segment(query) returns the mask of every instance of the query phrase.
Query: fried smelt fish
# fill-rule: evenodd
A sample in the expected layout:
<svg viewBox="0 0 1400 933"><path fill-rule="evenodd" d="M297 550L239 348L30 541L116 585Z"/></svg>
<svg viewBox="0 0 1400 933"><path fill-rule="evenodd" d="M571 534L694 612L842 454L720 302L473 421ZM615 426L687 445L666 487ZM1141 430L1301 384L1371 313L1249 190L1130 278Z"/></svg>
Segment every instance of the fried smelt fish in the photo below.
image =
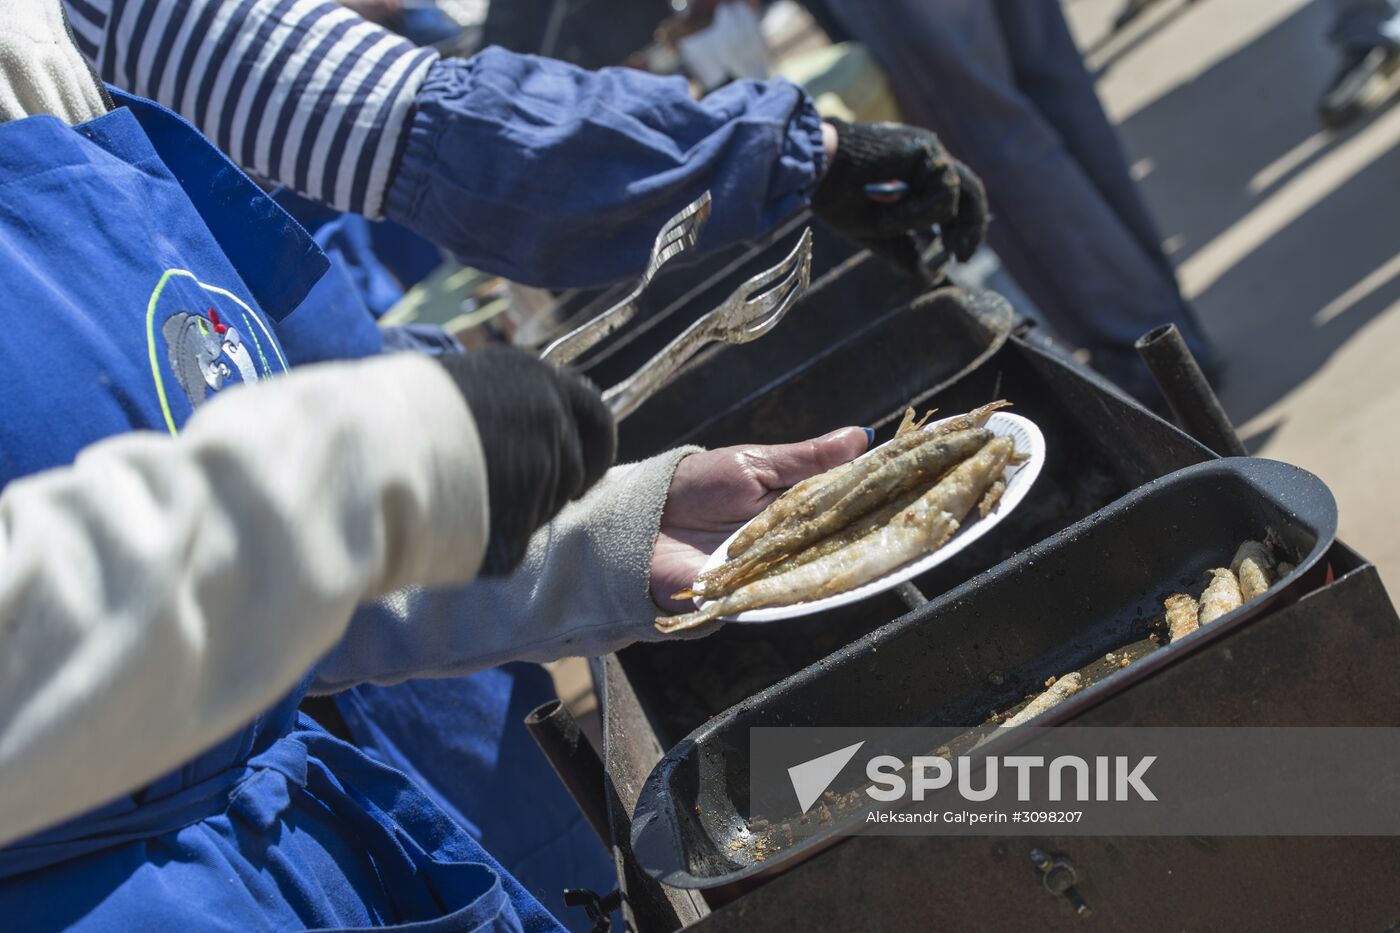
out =
<svg viewBox="0 0 1400 933"><path fill-rule="evenodd" d="M1196 599L1186 594L1176 594L1169 597L1164 601L1165 615L1169 630L1171 641L1175 641L1196 630L1199 626L1199 606Z"/></svg>
<svg viewBox="0 0 1400 933"><path fill-rule="evenodd" d="M920 484L912 493L907 493L895 502L870 513L812 546L792 555L758 573L751 579L726 585L711 582L706 590L706 599L716 599L728 595L746 583L780 572L785 572L839 550L883 526L902 510L911 506L934 485L935 479ZM693 598L695 594L687 590L672 597L676 599Z"/></svg>
<svg viewBox="0 0 1400 933"><path fill-rule="evenodd" d="M728 596L707 602L700 611L656 620L657 630L669 633L696 627L724 616L759 608L814 600L852 589L878 578L943 545L995 480L1001 477L1014 451L1014 440L1000 436L985 444L976 454L959 464L922 496L884 525L849 545L810 563L748 583Z"/></svg>
<svg viewBox="0 0 1400 933"><path fill-rule="evenodd" d="M1240 544L1231 562L1231 570L1238 580L1243 602L1247 602L1266 592L1274 581L1275 564L1271 553L1265 544L1258 541L1250 540Z"/></svg>
<svg viewBox="0 0 1400 933"><path fill-rule="evenodd" d="M991 415L1000 410L1012 407L1012 402L1002 399L977 408L963 415L954 417L927 432L935 437L972 429L984 427Z"/></svg>
<svg viewBox="0 0 1400 933"><path fill-rule="evenodd" d="M726 553L728 559L737 559L761 539L780 526L833 504L846 492L859 482L859 474L868 468L867 461L879 456L883 461L883 453L894 445L890 444L869 455L865 460L854 460L802 481L790 488L755 517L731 543Z"/></svg>
<svg viewBox="0 0 1400 933"><path fill-rule="evenodd" d="M1006 491L1006 482L1002 479L998 479L989 488L978 505L979 514L983 518L988 517L998 504Z"/></svg>
<svg viewBox="0 0 1400 933"><path fill-rule="evenodd" d="M730 545L726 556L731 559L739 557L755 543L773 529L787 520L807 497L814 495L827 484L840 481L841 477L859 468L856 461L851 461L800 482L789 489L771 503L745 527Z"/></svg>
<svg viewBox="0 0 1400 933"><path fill-rule="evenodd" d="M999 729L1013 728L1025 724L1079 691L1083 685L1082 676L1077 672L1072 672L1059 678L1045 691L1033 699L1018 712L1000 724Z"/></svg>
<svg viewBox="0 0 1400 933"><path fill-rule="evenodd" d="M1007 400L997 400L928 430L904 430L893 440L857 460L844 464L797 484L772 503L743 530L730 545L726 555L730 560L741 556L772 531L790 521L800 521L829 508L857 486L869 473L889 461L923 444L952 433L984 426L992 414L1011 405ZM924 422L911 422L917 428Z"/></svg>
<svg viewBox="0 0 1400 933"><path fill-rule="evenodd" d="M1212 578L1200 599L1199 625L1203 627L1244 604L1238 580L1229 569L1215 568L1207 571Z"/></svg>
<svg viewBox="0 0 1400 933"><path fill-rule="evenodd" d="M976 453L993 438L989 430L980 428L943 436L918 446L882 464L828 509L803 521L790 523L775 530L740 556L701 576L697 591L708 595L713 587L732 588L735 584L751 580L769 566L818 542L925 480L935 478Z"/></svg>
<svg viewBox="0 0 1400 933"><path fill-rule="evenodd" d="M901 422L896 431L894 437L899 438L913 431L921 430L937 409L928 410L922 418L917 418L914 407L907 407Z"/></svg>

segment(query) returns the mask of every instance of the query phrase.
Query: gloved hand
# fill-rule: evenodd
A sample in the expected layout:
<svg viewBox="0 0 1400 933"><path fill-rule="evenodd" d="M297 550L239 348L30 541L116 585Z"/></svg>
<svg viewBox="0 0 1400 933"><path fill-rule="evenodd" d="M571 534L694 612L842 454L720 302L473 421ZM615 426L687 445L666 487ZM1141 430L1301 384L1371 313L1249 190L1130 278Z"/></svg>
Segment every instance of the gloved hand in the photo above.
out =
<svg viewBox="0 0 1400 933"><path fill-rule="evenodd" d="M530 536L550 521L568 501L578 498L601 478L616 457L616 424L595 386L574 371L556 368L517 348L495 346L464 354L447 354L439 358L463 394L475 420L487 461L489 510L489 542L480 574L496 577L509 574L523 559Z"/></svg>
<svg viewBox="0 0 1400 933"><path fill-rule="evenodd" d="M810 201L815 213L834 227L913 274L917 272L921 259L910 232L940 224L944 246L960 260L967 261L985 238L988 216L986 193L978 177L950 155L931 131L896 123L850 123L830 119L837 132L837 148L828 169ZM868 183L901 180L909 186L907 194L890 204L873 201L864 190Z"/></svg>
<svg viewBox="0 0 1400 933"><path fill-rule="evenodd" d="M29 2L0 1L0 123L40 114L49 114L74 125L96 118L110 110L111 102L102 84L77 48L62 5L56 0Z"/></svg>

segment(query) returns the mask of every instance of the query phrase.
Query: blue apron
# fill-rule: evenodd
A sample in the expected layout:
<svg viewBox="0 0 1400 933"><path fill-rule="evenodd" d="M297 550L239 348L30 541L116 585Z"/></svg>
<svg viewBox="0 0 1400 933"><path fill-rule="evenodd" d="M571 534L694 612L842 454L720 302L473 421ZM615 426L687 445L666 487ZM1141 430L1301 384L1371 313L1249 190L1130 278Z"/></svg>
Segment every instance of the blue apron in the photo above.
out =
<svg viewBox="0 0 1400 933"><path fill-rule="evenodd" d="M530 711L557 695L549 672L537 664L517 662L461 678L412 680L389 687L363 685L336 695L335 700L353 743L374 759L407 773L422 791L469 830L475 839L553 914L573 926L585 921L581 910L564 903L564 888L588 888L603 895L618 885L610 857L524 727L523 720Z"/></svg>
<svg viewBox="0 0 1400 933"><path fill-rule="evenodd" d="M378 338L354 321L319 317L334 310L308 301L326 264L304 232L180 118L149 102L117 95L125 107L75 128L43 115L0 125L0 464L0 483L71 460L84 445L129 429L177 430L197 406L232 385L276 376L293 361L281 336L299 326L303 334L322 333L357 355L374 350ZM352 929L398 925L414 930L552 930L560 927L480 846L401 772L330 736L296 710L304 685L246 727L176 771L89 814L0 850L0 917L13 929L173 930Z"/></svg>
<svg viewBox="0 0 1400 933"><path fill-rule="evenodd" d="M554 915L569 921L583 921L582 911L564 903L563 890L572 886L605 893L617 885L612 860L522 724L527 713L556 696L550 673L535 664L515 663L460 678L411 681L389 687L363 685L337 694L333 701L353 743L372 758L406 773L434 802L451 815ZM331 266L294 317L306 323L278 330L291 363L358 355L378 349L362 331L441 261L435 248L407 230L333 211L284 190L273 191L273 198L312 234ZM412 325L379 329L383 349L432 353L461 352L461 346L439 327Z"/></svg>

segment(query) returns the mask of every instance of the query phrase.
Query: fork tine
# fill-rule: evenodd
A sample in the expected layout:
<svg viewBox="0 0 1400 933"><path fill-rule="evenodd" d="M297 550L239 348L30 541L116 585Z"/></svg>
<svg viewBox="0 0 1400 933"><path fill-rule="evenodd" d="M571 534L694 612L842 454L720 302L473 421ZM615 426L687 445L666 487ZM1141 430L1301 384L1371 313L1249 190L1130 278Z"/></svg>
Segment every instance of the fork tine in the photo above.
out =
<svg viewBox="0 0 1400 933"><path fill-rule="evenodd" d="M696 236L706 220L706 214L697 213L688 215L673 225L663 229L658 235L655 246L669 246L678 241Z"/></svg>
<svg viewBox="0 0 1400 933"><path fill-rule="evenodd" d="M811 258L809 249L803 251L798 265L788 271L783 281L757 297L747 300L746 316L756 319L769 311L784 299L784 296L794 284L797 289L805 290L810 283Z"/></svg>
<svg viewBox="0 0 1400 933"><path fill-rule="evenodd" d="M705 345L717 341L732 344L747 343L770 331L805 293L810 281L812 233L809 227L788 256L772 268L758 274L735 290L724 303L698 319L633 374L604 392L604 399L618 420L626 417L668 380Z"/></svg>
<svg viewBox="0 0 1400 933"><path fill-rule="evenodd" d="M653 257L648 267L647 277L653 276L659 267L682 250L693 246L710 215L712 204L711 194L708 190L671 217L658 233L653 246Z"/></svg>
<svg viewBox="0 0 1400 933"><path fill-rule="evenodd" d="M808 256L810 248L808 236L804 235L789 254L780 262L772 267L757 274L744 283L738 291L747 300L769 288L773 283L786 276L795 268L800 267Z"/></svg>
<svg viewBox="0 0 1400 933"><path fill-rule="evenodd" d="M795 267L801 265L810 265L812 238L811 228L808 228L789 254L778 264L753 276L736 291L736 295L741 295L747 300L777 280L785 276Z"/></svg>
<svg viewBox="0 0 1400 933"><path fill-rule="evenodd" d="M660 243L671 233L678 229L682 229L688 225L703 224L707 221L712 205L711 193L707 190L699 197L685 206L668 220L663 226L657 235L656 242Z"/></svg>
<svg viewBox="0 0 1400 933"><path fill-rule="evenodd" d="M809 275L798 274L779 288L768 294L776 296L780 294L780 300L771 303L766 295L764 299L766 316L755 317L754 322L743 330L745 342L762 336L774 328L797 302L805 295L809 282Z"/></svg>
<svg viewBox="0 0 1400 933"><path fill-rule="evenodd" d="M805 289L806 283L803 274L805 266L799 266L790 270L786 278L757 297L745 302L744 317L755 321L762 317L783 300L785 295L795 286Z"/></svg>
<svg viewBox="0 0 1400 933"><path fill-rule="evenodd" d="M651 264L652 269L658 268L676 255L692 246L699 240L700 224L688 224L677 228L673 232L669 242L663 245L658 241L659 250L655 254Z"/></svg>
<svg viewBox="0 0 1400 933"><path fill-rule="evenodd" d="M591 319L550 343L542 352L541 358L547 362L563 365L572 361L632 319L638 309L637 300L663 265L682 252L696 244L710 215L712 202L710 191L706 192L672 216L657 234L646 269L626 297Z"/></svg>

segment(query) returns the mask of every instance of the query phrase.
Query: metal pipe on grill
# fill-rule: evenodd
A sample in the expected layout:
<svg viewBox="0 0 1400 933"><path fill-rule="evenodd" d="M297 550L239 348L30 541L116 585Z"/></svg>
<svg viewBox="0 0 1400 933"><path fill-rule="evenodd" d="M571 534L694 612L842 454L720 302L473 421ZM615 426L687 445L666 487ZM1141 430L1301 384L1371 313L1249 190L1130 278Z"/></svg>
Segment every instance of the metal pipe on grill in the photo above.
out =
<svg viewBox="0 0 1400 933"><path fill-rule="evenodd" d="M604 766L599 756L563 702L557 699L541 705L525 717L524 724L577 805L606 848L611 848L612 842L607 811Z"/></svg>
<svg viewBox="0 0 1400 933"><path fill-rule="evenodd" d="M1176 422L1190 435L1222 456L1245 456L1249 455L1198 363L1173 323L1151 330L1138 339L1135 345L1169 407Z"/></svg>

